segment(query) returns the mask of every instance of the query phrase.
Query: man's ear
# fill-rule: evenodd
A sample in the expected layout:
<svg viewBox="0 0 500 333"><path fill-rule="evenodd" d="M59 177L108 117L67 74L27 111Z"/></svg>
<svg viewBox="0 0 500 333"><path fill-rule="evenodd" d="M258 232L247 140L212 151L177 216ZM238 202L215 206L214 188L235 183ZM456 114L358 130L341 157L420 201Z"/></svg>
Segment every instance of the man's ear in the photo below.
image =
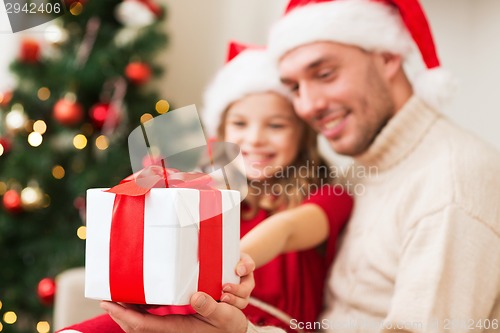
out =
<svg viewBox="0 0 500 333"><path fill-rule="evenodd" d="M391 80L395 77L398 72L402 69L403 60L401 56L399 55L386 52L380 54L380 60L381 60L380 64L382 67L382 72L386 79Z"/></svg>

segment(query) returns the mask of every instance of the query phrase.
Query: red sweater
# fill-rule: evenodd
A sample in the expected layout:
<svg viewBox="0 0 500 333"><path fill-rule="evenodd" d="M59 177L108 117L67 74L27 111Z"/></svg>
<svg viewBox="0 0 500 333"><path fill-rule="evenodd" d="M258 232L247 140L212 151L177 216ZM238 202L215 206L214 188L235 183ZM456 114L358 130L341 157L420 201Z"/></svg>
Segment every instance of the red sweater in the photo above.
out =
<svg viewBox="0 0 500 333"><path fill-rule="evenodd" d="M328 269L332 262L335 253L338 234L349 218L353 203L352 198L339 188L324 186L301 204L316 204L324 211L328 218L330 234L327 241L319 247L299 252L293 252L281 255L254 272L256 286L251 295L256 298L280 309L299 322L311 322L316 321L322 309L324 292L323 291ZM288 325L250 304L244 311L251 322L260 326L265 325L278 326L290 332L294 332ZM261 209L253 219L241 221L241 236L243 236L253 228L267 218L269 214Z"/></svg>

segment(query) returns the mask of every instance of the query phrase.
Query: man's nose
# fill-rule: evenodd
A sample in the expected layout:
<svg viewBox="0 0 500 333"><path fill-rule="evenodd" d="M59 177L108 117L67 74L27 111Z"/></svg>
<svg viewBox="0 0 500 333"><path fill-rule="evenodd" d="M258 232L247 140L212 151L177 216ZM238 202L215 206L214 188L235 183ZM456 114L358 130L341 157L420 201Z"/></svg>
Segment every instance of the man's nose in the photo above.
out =
<svg viewBox="0 0 500 333"><path fill-rule="evenodd" d="M294 104L296 111L299 116L305 120L311 120L318 116L327 106L327 102L322 93L315 88L308 85L304 84L299 87L299 91L297 95L294 100Z"/></svg>

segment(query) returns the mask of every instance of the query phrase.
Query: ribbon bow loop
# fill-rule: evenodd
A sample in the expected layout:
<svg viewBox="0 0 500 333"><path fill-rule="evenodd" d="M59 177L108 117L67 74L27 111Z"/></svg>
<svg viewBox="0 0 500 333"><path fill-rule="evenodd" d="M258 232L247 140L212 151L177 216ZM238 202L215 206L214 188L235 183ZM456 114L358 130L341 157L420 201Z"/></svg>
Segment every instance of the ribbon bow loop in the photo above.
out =
<svg viewBox="0 0 500 333"><path fill-rule="evenodd" d="M211 176L201 172L182 172L173 168L165 168L155 165L146 168L136 173L131 175L124 179L117 185L106 191L115 194L131 196L141 196L149 193L152 188L181 188L204 189L214 189L211 185L212 181L212 177Z"/></svg>

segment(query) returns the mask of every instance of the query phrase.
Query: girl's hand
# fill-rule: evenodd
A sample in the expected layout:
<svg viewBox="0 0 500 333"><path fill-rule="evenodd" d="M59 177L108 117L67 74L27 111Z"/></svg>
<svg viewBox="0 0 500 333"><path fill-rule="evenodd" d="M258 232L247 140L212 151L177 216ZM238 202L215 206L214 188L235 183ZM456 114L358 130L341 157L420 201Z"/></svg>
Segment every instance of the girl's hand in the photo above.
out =
<svg viewBox="0 0 500 333"><path fill-rule="evenodd" d="M255 281L253 276L253 272L255 269L255 264L251 257L245 253L241 253L241 257L235 269L236 274L241 277L240 284L225 284L223 287L223 292L221 297L221 301L232 305L240 309L244 309L248 304L249 298L252 291L255 286Z"/></svg>

